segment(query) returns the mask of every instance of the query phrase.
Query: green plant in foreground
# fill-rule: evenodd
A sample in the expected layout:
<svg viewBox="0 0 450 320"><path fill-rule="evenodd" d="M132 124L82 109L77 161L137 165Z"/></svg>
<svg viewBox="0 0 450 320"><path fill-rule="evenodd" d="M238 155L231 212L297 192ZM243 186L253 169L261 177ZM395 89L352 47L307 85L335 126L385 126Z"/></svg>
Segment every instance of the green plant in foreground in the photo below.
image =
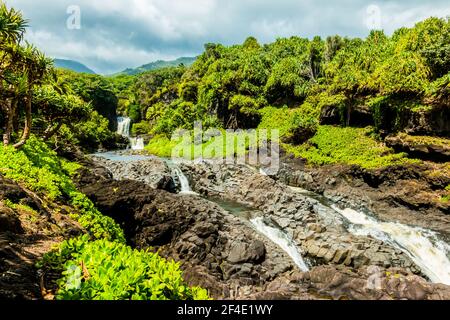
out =
<svg viewBox="0 0 450 320"><path fill-rule="evenodd" d="M62 300L209 300L207 291L201 288L187 286L184 282L181 271L177 263L163 259L156 253L134 250L123 244L102 240L90 242L88 236L63 242L58 249L46 254L39 267L56 271L62 274L62 278L58 281L59 289L55 298Z"/></svg>
<svg viewBox="0 0 450 320"><path fill-rule="evenodd" d="M22 150L16 150L12 147L6 147L0 146L0 174L8 178L24 184L29 189L40 194L48 201L55 201L68 202L78 210L80 214L74 216L93 238L99 239L104 238L111 240L115 240L125 243L125 238L123 232L112 218L104 216L97 210L92 202L83 194L78 191L70 178L80 166L78 164L65 161L58 158L57 154L53 151L42 141L32 136Z"/></svg>

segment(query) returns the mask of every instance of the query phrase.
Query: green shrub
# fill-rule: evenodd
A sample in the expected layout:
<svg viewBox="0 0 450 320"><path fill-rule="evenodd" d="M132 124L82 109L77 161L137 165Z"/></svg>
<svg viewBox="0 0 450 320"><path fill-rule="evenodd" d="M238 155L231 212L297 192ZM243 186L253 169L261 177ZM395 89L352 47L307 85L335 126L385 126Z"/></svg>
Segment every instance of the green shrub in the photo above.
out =
<svg viewBox="0 0 450 320"><path fill-rule="evenodd" d="M450 185L448 185L445 189L445 190L447 193L447 194L442 196L441 199L441 201L445 203L450 202Z"/></svg>
<svg viewBox="0 0 450 320"><path fill-rule="evenodd" d="M259 111L262 118L260 123L257 129L278 130L281 140L288 140L295 132L295 131L301 128L308 128L315 132L318 123L317 118L312 114L308 108L310 106L304 104L302 107L294 109L285 108L265 107ZM269 132L269 138L270 136L270 130Z"/></svg>
<svg viewBox="0 0 450 320"><path fill-rule="evenodd" d="M285 145L286 150L300 157L307 159L309 163L321 165L326 164L342 164L357 165L369 169L384 167L413 161L406 158L406 154L400 153L394 153L392 149L388 148L382 143L369 136L373 128L360 128L325 126L319 126L317 134L306 144L296 147Z"/></svg>
<svg viewBox="0 0 450 320"><path fill-rule="evenodd" d="M68 172L63 169L68 167L67 164L62 165L55 152L49 149L45 143L32 136L24 147L18 151L11 147L0 146L0 173L6 177L25 184L25 186L34 191L45 195L48 199L53 200L68 195L73 188L71 181L67 176Z"/></svg>
<svg viewBox="0 0 450 320"><path fill-rule="evenodd" d="M177 143L168 138L164 135L157 135L152 138L149 143L145 148L145 150L149 152L149 153L157 156L169 158L172 154L172 150L176 145Z"/></svg>
<svg viewBox="0 0 450 320"><path fill-rule="evenodd" d="M159 135L152 138L150 142L145 149L151 154L163 157L171 157L173 153L177 157L193 160L202 157L206 159L223 158L235 155L241 156L247 153L251 145L258 143L253 134L246 131L237 131L232 133L228 133L224 130L219 130L208 136L207 130L202 138L202 142L197 145L194 145L193 131L187 132L188 136L170 139L163 135ZM216 134L221 134L221 137L217 137Z"/></svg>
<svg viewBox="0 0 450 320"><path fill-rule="evenodd" d="M74 216L87 231L95 238L104 238L121 242L125 242L123 232L113 219L104 216L96 209L91 201L83 194L78 191L70 178L80 166L60 159L44 142L32 136L21 150L16 150L12 147L8 147L0 146L0 174L23 184L31 190L38 193L45 199L49 201L59 201L68 202L77 209L79 210L80 214Z"/></svg>
<svg viewBox="0 0 450 320"><path fill-rule="evenodd" d="M158 254L145 251L134 250L122 244L101 240L90 242L87 236L63 242L58 249L47 254L38 266L62 274L62 278L58 281L59 289L55 298L63 300L205 300L209 298L206 290L197 287L189 288L182 279L182 273L177 263L163 259Z"/></svg>
<svg viewBox="0 0 450 320"><path fill-rule="evenodd" d="M133 123L132 127L131 132L133 136L149 134L151 130L151 127L149 123L145 121L144 121L137 123Z"/></svg>

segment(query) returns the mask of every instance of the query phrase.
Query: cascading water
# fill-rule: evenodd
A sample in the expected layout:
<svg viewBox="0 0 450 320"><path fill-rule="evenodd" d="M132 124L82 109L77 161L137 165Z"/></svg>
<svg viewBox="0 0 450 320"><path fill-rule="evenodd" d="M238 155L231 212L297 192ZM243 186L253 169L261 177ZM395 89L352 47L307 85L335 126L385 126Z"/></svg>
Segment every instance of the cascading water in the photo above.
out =
<svg viewBox="0 0 450 320"><path fill-rule="evenodd" d="M266 237L281 248L284 251L288 254L301 271L308 271L309 269L306 264L298 250L297 246L293 242L284 232L276 228L270 226L265 223L263 218L259 217L250 220L250 221L257 231Z"/></svg>
<svg viewBox="0 0 450 320"><path fill-rule="evenodd" d="M130 142L132 150L144 150L145 147L144 140L143 138L130 138Z"/></svg>
<svg viewBox="0 0 450 320"><path fill-rule="evenodd" d="M450 246L445 242L439 239L434 232L420 228L408 226L400 223L388 222L380 222L362 212L356 211L348 208L343 210L331 203L331 201L321 196L312 193L303 189L290 187L290 189L307 197L317 203L316 208L322 217L336 223L343 223L336 221L336 213L339 219L344 218L348 224L348 231L358 236L371 236L392 246L408 255L411 259L432 282L450 285L450 262L449 258L450 250Z"/></svg>
<svg viewBox="0 0 450 320"><path fill-rule="evenodd" d="M130 143L132 150L144 150L144 146L145 147L143 138L131 138L130 135L131 119L127 117L118 117L117 120L118 126L117 133L122 136L125 137L129 138Z"/></svg>
<svg viewBox="0 0 450 320"><path fill-rule="evenodd" d="M380 222L360 212L350 209L346 209L342 210L335 206L331 207L348 220L352 225L349 231L357 235L371 236L380 240L388 243L407 254L422 271L432 282L450 285L450 261L448 256L450 251L450 246L438 238L436 234L428 230L412 227L398 223L384 222Z"/></svg>
<svg viewBox="0 0 450 320"><path fill-rule="evenodd" d="M118 117L117 120L118 127L117 132L119 135L130 138L130 133L131 119L127 117Z"/></svg>
<svg viewBox="0 0 450 320"><path fill-rule="evenodd" d="M193 192L190 186L188 178L185 176L183 172L179 167L172 163L171 165L173 174L175 174L180 184L180 194L191 195L197 195L197 193Z"/></svg>

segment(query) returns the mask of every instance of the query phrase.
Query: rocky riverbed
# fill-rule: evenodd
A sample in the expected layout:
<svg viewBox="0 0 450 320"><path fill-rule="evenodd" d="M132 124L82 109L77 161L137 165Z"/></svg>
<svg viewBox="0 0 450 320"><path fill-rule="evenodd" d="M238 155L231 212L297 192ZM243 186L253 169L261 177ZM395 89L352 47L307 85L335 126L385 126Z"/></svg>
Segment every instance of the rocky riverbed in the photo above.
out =
<svg viewBox="0 0 450 320"><path fill-rule="evenodd" d="M246 166L228 165L212 162L175 164L188 179L191 189L198 194L180 194L180 177L173 173L174 164L163 159L149 158L136 161L113 161L95 157L90 168L82 171L78 179L79 186L96 204L103 213L113 217L122 224L131 245L140 248L152 248L168 258L172 258L182 263L185 278L191 285L201 285L209 289L214 298L223 299L320 299L324 298L343 299L429 299L450 298L450 287L442 284L431 283L427 271L415 257L391 243L378 239L370 234L365 235L353 232L347 220L319 197L315 198L285 184L287 179L281 176L270 177L255 169ZM257 227L256 218L267 230L276 230L291 245L288 249ZM302 270L292 257L292 246L309 270ZM307 182L310 172L302 171Z"/></svg>

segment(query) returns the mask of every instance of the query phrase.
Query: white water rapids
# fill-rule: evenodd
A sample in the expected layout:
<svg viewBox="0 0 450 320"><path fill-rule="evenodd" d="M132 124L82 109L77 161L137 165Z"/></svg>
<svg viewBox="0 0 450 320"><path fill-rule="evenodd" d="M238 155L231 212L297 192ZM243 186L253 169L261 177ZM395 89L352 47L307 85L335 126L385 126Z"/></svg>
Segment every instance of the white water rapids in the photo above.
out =
<svg viewBox="0 0 450 320"><path fill-rule="evenodd" d="M190 186L188 178L185 175L181 169L177 166L172 164L172 171L177 177L179 181L180 185L180 194L189 195L198 195L197 193L193 192Z"/></svg>
<svg viewBox="0 0 450 320"><path fill-rule="evenodd" d="M380 222L360 212L350 209L346 209L342 210L335 206L331 207L348 220L352 225L348 230L356 235L372 236L377 239L388 243L407 254L422 271L432 282L450 285L450 261L448 255L450 251L450 246L441 240L431 231L420 228L412 227L398 223L388 222Z"/></svg>
<svg viewBox="0 0 450 320"><path fill-rule="evenodd" d="M130 137L130 133L131 119L127 117L118 117L117 120L117 134L118 134L125 137Z"/></svg>
<svg viewBox="0 0 450 320"><path fill-rule="evenodd" d="M250 219L249 221L257 231L279 247L290 257L298 268L302 271L308 271L309 269L306 264L297 247L291 239L281 230L270 226L265 223L263 218L257 217L259 218ZM172 162L168 162L168 165L172 168L172 172L176 175L180 183L180 194L189 195L198 195L197 193L193 192L190 186L189 181L183 172L176 164ZM224 209L228 211L225 207Z"/></svg>
<svg viewBox="0 0 450 320"><path fill-rule="evenodd" d="M250 220L250 221L257 231L266 237L278 246L290 256L293 261L301 271L308 271L309 269L306 264L303 258L299 252L297 247L289 237L283 232L279 229L270 226L265 223L263 218L259 217Z"/></svg>

